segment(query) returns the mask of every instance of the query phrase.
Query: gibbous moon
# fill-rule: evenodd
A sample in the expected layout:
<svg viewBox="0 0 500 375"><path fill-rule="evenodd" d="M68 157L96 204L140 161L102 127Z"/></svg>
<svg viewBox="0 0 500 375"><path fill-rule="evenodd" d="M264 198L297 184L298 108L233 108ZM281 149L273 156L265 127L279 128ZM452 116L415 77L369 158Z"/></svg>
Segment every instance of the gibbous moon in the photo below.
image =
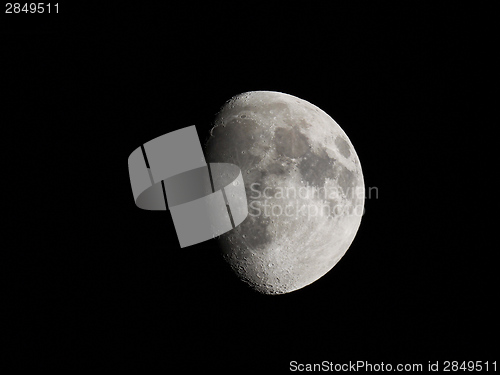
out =
<svg viewBox="0 0 500 375"><path fill-rule="evenodd" d="M245 185L249 216L233 230L220 236L218 240L224 257L238 277L259 292L267 294L283 294L299 289L314 282L331 270L349 248L360 225L364 204L364 183L360 162L353 146L341 127L327 114L316 106L306 101L284 93L265 91L254 91L235 96L225 104L217 115L206 146L207 161L233 163L241 168Z"/></svg>

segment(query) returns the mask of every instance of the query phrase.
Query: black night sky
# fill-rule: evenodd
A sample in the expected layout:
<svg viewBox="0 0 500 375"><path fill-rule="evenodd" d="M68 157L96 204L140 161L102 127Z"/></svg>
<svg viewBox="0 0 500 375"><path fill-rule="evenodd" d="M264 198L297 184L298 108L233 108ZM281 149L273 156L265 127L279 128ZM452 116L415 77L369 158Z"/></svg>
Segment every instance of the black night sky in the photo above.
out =
<svg viewBox="0 0 500 375"><path fill-rule="evenodd" d="M488 198L471 197L471 190L493 184L492 175L479 171L487 155L477 153L478 138L471 144L481 107L473 98L481 81L485 22L476 10L455 7L342 7L244 6L150 6L139 4L95 9L84 3L60 6L60 14L3 14L0 51L4 166L4 206L10 218L4 234L10 269L3 275L8 291L8 325L15 333L9 343L16 367L114 369L131 368L180 369L288 372L290 360L305 363L363 361L394 363L426 363L447 360L495 361L492 340L498 337L497 279L492 274L494 247L488 242L487 217L478 211ZM359 155L367 188L376 187L379 195L365 201L366 212L355 240L341 261L327 275L303 289L281 296L260 295L238 280L224 263L213 240L180 250L169 213L142 211L133 204L126 159L136 147L160 135L193 124L204 142L215 113L232 95L251 90L281 91L305 99L327 112L346 132Z"/></svg>

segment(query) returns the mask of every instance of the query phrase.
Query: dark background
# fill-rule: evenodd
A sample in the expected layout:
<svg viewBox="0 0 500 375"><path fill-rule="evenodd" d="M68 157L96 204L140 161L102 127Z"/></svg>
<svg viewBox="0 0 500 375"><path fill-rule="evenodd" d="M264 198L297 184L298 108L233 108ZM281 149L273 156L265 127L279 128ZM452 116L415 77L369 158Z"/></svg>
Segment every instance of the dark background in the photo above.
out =
<svg viewBox="0 0 500 375"><path fill-rule="evenodd" d="M2 15L1 60L5 215L4 248L9 260L3 279L8 291L6 328L14 333L8 344L18 367L116 369L136 367L212 369L288 371L290 361L344 363L350 360L395 363L447 360L495 360L493 351L498 334L497 280L492 271L495 252L488 237L487 216L479 210L489 208L493 174L481 171L488 157L478 115L485 103L476 99L478 84L485 81L482 68L488 48L485 10L453 7L365 7L266 6L249 3L242 6L150 6L139 4L94 7L82 4L60 5L59 15ZM216 111L233 95L252 90L280 91L300 97L322 108L340 124L356 148L363 168L366 187L377 187L379 197L366 200L366 212L355 240L342 260L325 276L303 289L281 296L259 295L232 275L213 240L180 250L169 213L141 211L133 205L126 159L136 147L159 135L193 124L204 141Z"/></svg>

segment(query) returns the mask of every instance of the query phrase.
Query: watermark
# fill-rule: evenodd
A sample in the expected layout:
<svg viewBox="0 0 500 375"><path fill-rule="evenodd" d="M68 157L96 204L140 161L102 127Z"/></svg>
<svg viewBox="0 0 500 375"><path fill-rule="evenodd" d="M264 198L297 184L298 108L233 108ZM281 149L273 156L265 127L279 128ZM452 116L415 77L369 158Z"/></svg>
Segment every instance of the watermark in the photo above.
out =
<svg viewBox="0 0 500 375"><path fill-rule="evenodd" d="M319 188L308 184L299 187L291 186L282 187L280 186L270 186L262 187L260 183L254 183L250 185L249 204L249 216L280 217L280 216L293 217L305 217L309 219L316 217L323 217L332 218L338 216L363 216L365 212L363 201L367 199L378 199L378 187L372 187L365 189L365 187L354 187L324 186Z"/></svg>
<svg viewBox="0 0 500 375"><path fill-rule="evenodd" d="M289 361L289 371L294 372L359 372L430 372L469 372L473 371L478 372L497 372L497 361L476 360L460 361L449 360L441 361L427 361L427 363L386 363L382 362L374 363L367 361L351 361L343 363L336 363L325 361L314 363L301 363L297 361Z"/></svg>
<svg viewBox="0 0 500 375"><path fill-rule="evenodd" d="M370 187L367 189L361 186L350 188L352 187L342 188L337 186L325 187L325 186L318 188L314 186L310 186L308 183L304 186L297 187L289 186L284 187L278 186L274 187L266 186L263 190L260 183L252 183L250 187L252 194L249 199L257 199L264 198L269 199L273 198L280 199L295 199L299 198L304 199L315 199L313 198L333 199L338 198L343 195L349 198L360 198L365 197L365 199L378 199L378 187Z"/></svg>
<svg viewBox="0 0 500 375"><path fill-rule="evenodd" d="M356 372L360 371L371 372L382 372L386 371L389 372L393 371L398 372L422 372L424 369L424 365L420 363L408 363L404 364L402 363L394 364L381 362L379 363L373 363L366 361L351 361L344 363L335 363L328 361L323 361L319 363L300 363L296 361L290 361L289 366L289 370L293 372L310 372L314 371Z"/></svg>

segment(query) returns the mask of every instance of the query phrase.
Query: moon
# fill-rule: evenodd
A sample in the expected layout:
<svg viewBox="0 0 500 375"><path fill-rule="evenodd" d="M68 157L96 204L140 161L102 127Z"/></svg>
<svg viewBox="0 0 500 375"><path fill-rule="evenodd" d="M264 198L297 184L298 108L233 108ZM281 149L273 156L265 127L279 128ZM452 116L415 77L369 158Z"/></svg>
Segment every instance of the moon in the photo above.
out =
<svg viewBox="0 0 500 375"><path fill-rule="evenodd" d="M218 237L223 256L240 279L259 292L266 294L281 294L291 292L313 283L333 268L349 248L359 228L364 208L364 182L360 161L350 140L338 124L326 113L316 106L304 100L284 93L268 91L253 91L237 95L227 101L216 116L210 135L205 145L207 161L233 163L241 168L247 197L249 215L237 228Z"/></svg>

